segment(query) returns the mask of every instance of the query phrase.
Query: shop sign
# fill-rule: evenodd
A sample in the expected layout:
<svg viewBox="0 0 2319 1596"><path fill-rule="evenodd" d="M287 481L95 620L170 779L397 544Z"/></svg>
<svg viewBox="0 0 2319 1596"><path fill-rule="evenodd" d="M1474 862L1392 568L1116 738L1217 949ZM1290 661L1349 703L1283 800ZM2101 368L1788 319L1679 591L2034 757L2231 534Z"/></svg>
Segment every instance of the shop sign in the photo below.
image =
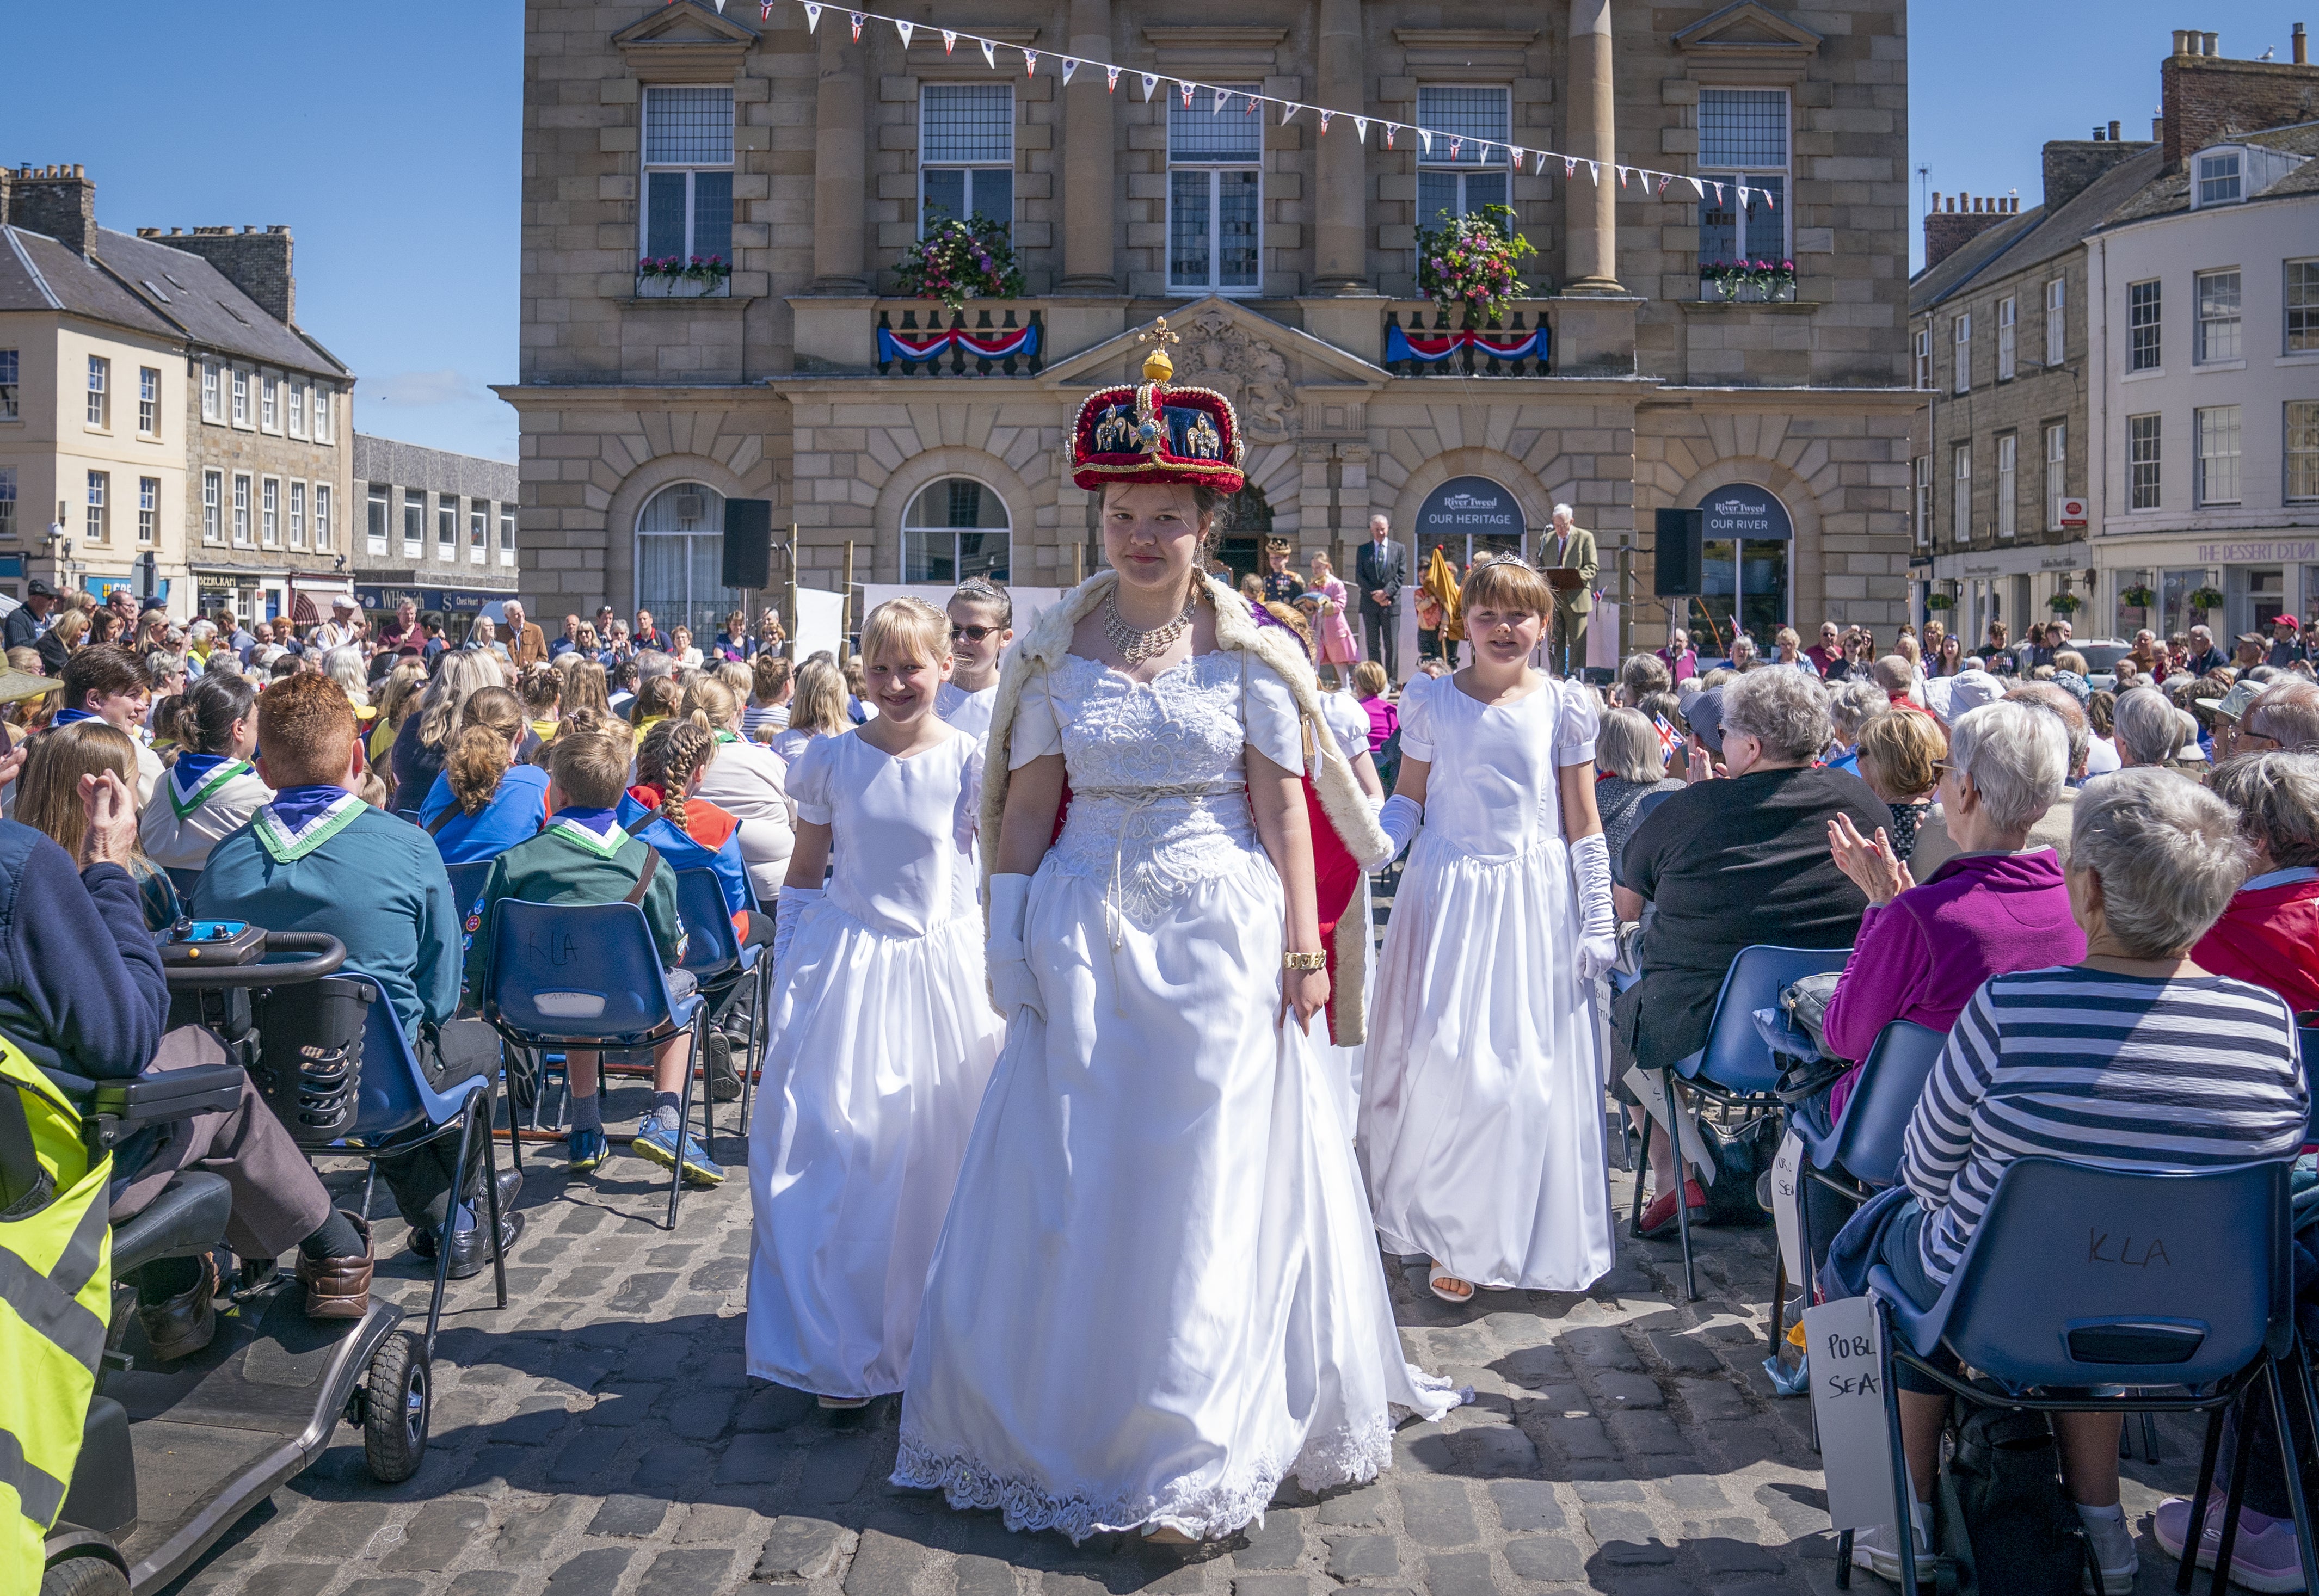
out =
<svg viewBox="0 0 2319 1596"><path fill-rule="evenodd" d="M1525 530L1525 519L1511 491L1494 482L1480 476L1460 476L1443 483L1426 498L1418 513L1414 530L1421 548L1430 540L1444 541L1473 535L1510 539L1518 548Z"/></svg>
<svg viewBox="0 0 2319 1596"><path fill-rule="evenodd" d="M1782 500L1767 490L1753 484L1736 483L1713 490L1701 499L1699 507L1703 513L1702 537L1707 541L1749 540L1792 541L1792 519Z"/></svg>
<svg viewBox="0 0 2319 1596"><path fill-rule="evenodd" d="M2319 559L2319 539L2254 543L2201 544L2197 546L2197 562L2207 565L2305 562Z"/></svg>

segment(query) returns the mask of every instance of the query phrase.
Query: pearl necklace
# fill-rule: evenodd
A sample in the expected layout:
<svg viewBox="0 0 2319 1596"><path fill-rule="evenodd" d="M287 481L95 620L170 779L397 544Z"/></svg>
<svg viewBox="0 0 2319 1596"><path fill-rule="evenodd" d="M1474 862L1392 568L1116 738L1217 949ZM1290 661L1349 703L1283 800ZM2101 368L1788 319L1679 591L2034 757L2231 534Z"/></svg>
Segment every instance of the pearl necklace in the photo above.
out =
<svg viewBox="0 0 2319 1596"><path fill-rule="evenodd" d="M1139 630L1127 624L1118 610L1115 590L1105 603L1104 624L1107 640L1132 670L1149 659L1167 651L1192 623L1196 609L1196 596L1189 600L1182 613L1172 621L1151 630Z"/></svg>

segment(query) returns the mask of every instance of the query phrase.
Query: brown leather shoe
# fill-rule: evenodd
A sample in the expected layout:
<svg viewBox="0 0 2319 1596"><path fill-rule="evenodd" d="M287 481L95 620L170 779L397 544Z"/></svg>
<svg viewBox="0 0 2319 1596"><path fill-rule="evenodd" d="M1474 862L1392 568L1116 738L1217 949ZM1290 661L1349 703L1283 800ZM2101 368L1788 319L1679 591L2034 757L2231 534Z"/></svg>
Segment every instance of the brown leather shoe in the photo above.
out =
<svg viewBox="0 0 2319 1596"><path fill-rule="evenodd" d="M172 1362L204 1348L213 1338L215 1324L213 1300L219 1291L219 1276L213 1254L200 1258L201 1277L194 1286L158 1305L138 1307L140 1320L154 1359L162 1362Z"/></svg>
<svg viewBox="0 0 2319 1596"><path fill-rule="evenodd" d="M360 1256L313 1260L301 1251L296 1265L296 1278L306 1288L305 1313L311 1320L347 1321L361 1319L368 1310L375 1258L367 1222L351 1213L345 1214L363 1239L364 1249Z"/></svg>

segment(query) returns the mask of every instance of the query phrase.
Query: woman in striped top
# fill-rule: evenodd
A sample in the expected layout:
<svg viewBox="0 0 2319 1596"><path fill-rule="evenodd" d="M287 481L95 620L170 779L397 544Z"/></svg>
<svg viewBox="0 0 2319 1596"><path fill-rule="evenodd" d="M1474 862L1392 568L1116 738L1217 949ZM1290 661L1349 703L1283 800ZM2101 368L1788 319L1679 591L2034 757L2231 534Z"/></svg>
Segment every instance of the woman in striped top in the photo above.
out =
<svg viewBox="0 0 2319 1596"><path fill-rule="evenodd" d="M2229 807L2195 782L2163 769L2126 769L2084 790L2075 807L2066 885L2089 951L2080 965L1992 976L1964 1010L1917 1107L1906 1137L1899 1178L1915 1201L1901 1206L1882 1236L1878 1253L1911 1299L1929 1307L1954 1274L2005 1168L2020 1157L2044 1156L2123 1171L2185 1172L2296 1155L2306 1120L2292 1014L2274 993L2201 969L2189 951L2225 907L2246 871L2248 856ZM2137 1560L2118 1504L2116 1414L2055 1414L2065 1478L2113 1596L2131 1590ZM1919 1500L1929 1501L1948 1397L1903 1369L1900 1404L1904 1446ZM1855 1561L1883 1573L1898 1564L1887 1531L1855 1540Z"/></svg>

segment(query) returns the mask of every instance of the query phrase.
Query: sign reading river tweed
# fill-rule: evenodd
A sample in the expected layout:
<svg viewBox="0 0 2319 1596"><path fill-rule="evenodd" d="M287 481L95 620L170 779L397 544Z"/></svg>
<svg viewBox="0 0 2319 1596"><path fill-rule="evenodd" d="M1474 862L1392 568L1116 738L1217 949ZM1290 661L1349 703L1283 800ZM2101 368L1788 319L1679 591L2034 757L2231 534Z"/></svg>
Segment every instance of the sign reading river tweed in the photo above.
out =
<svg viewBox="0 0 2319 1596"><path fill-rule="evenodd" d="M1487 478L1468 475L1450 479L1430 493L1418 511L1414 531L1421 570L1432 547L1444 545L1461 569L1484 549L1523 552L1525 519L1515 496L1509 489Z"/></svg>
<svg viewBox="0 0 2319 1596"><path fill-rule="evenodd" d="M1738 539L1791 541L1793 537L1792 523L1784 504L1768 490L1752 484L1736 483L1713 490L1701 498L1699 508L1703 511L1702 538L1709 542Z"/></svg>

